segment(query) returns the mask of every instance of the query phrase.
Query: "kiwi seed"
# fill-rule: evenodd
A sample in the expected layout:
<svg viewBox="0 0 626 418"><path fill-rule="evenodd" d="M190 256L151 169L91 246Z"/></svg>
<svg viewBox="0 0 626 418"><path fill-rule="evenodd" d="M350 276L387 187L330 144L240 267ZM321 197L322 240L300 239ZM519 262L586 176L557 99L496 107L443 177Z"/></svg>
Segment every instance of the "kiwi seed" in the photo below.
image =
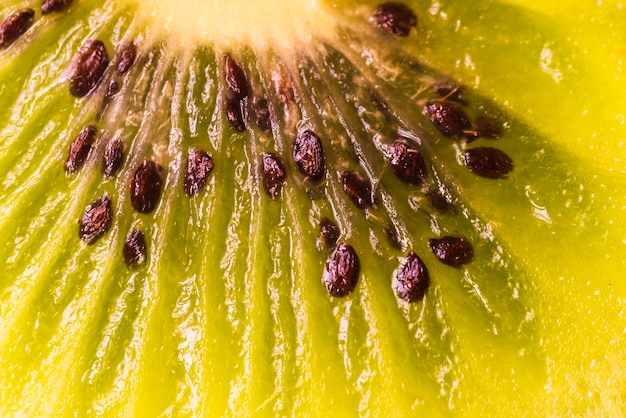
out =
<svg viewBox="0 0 626 418"><path fill-rule="evenodd" d="M248 89L246 77L242 69L232 58L229 54L224 54L224 64L225 78L228 90L232 93L233 96L240 100L248 96Z"/></svg>
<svg viewBox="0 0 626 418"><path fill-rule="evenodd" d="M71 4L72 0L45 0L41 8L43 15L48 14L56 11L60 11L64 9Z"/></svg>
<svg viewBox="0 0 626 418"><path fill-rule="evenodd" d="M323 217L320 222L320 233L323 241L327 249L331 249L335 247L338 240L340 236L340 231L337 225L333 221L326 217Z"/></svg>
<svg viewBox="0 0 626 418"><path fill-rule="evenodd" d="M203 188L213 168L214 163L212 158L206 151L196 148L190 150L186 165L186 169L184 183L184 188L187 195L191 197L197 195Z"/></svg>
<svg viewBox="0 0 626 418"><path fill-rule="evenodd" d="M146 259L146 243L144 233L138 229L133 229L126 237L123 249L123 255L125 263L128 267L136 266L145 263Z"/></svg>
<svg viewBox="0 0 626 418"><path fill-rule="evenodd" d="M14 42L30 28L34 21L34 15L35 13L33 9L24 9L8 16L0 26L0 49L6 48Z"/></svg>
<svg viewBox="0 0 626 418"><path fill-rule="evenodd" d="M161 167L151 160L146 160L137 168L132 179L130 188L131 202L134 209L139 212L146 214L152 212L156 207L160 199L162 184L162 180Z"/></svg>
<svg viewBox="0 0 626 418"><path fill-rule="evenodd" d="M98 40L88 40L80 49L73 59L71 74L69 78L70 84L70 93L76 97L83 97L91 92L99 83L108 65L109 61L108 55L105 47L102 41Z"/></svg>
<svg viewBox="0 0 626 418"><path fill-rule="evenodd" d="M353 291L357 284L360 271L360 264L359 259L353 247L346 243L342 243L334 250L327 262L323 276L323 281L329 294L336 297L345 297Z"/></svg>
<svg viewBox="0 0 626 418"><path fill-rule="evenodd" d="M261 162L263 178L263 184L266 191L270 196L273 199L277 198L280 194L284 182L286 178L286 172L282 162L276 154L270 153L263 153Z"/></svg>
<svg viewBox="0 0 626 418"><path fill-rule="evenodd" d="M410 251L407 255L401 262L401 264L394 274L394 278L392 282L392 287L399 298L407 302L414 302L421 301L424 297L430 285L430 278L428 270L426 266L421 259L415 252Z"/></svg>
<svg viewBox="0 0 626 418"><path fill-rule="evenodd" d="M227 98L226 109L226 115L228 120L237 131L242 132L245 130L245 123L243 117L241 106L241 101L235 97Z"/></svg>
<svg viewBox="0 0 626 418"><path fill-rule="evenodd" d="M400 139L385 148L385 157L391 166L394 173L400 180L406 183L414 185L420 185L427 176L426 164L420 151L406 141Z"/></svg>
<svg viewBox="0 0 626 418"><path fill-rule="evenodd" d="M75 174L82 166L87 158L92 145L93 145L97 133L97 129L94 125L89 125L84 127L71 144L69 150L67 159L64 167L66 172L70 175Z"/></svg>
<svg viewBox="0 0 626 418"><path fill-rule="evenodd" d="M293 159L301 173L307 176L314 181L318 181L322 179L324 175L325 165L324 156L322 146L322 142L319 136L309 130L298 132L293 148Z"/></svg>
<svg viewBox="0 0 626 418"><path fill-rule="evenodd" d="M108 231L112 223L113 216L111 200L107 194L94 201L86 207L85 211L79 222L79 235L81 239L89 245L93 244Z"/></svg>
<svg viewBox="0 0 626 418"><path fill-rule="evenodd" d="M133 64L136 58L137 51L136 47L134 43L130 43L124 47L121 52L119 62L118 60L117 70L119 74L125 74L130 68Z"/></svg>
<svg viewBox="0 0 626 418"><path fill-rule="evenodd" d="M508 155L499 149L488 147L477 147L465 151L464 156L465 163L469 170L482 177L493 179L500 179L504 177L513 170L513 161Z"/></svg>
<svg viewBox="0 0 626 418"><path fill-rule="evenodd" d="M417 18L413 11L406 4L397 2L388 2L382 4L375 8L370 20L373 23L384 30L394 35L404 37L408 36L411 29L417 25Z"/></svg>
<svg viewBox="0 0 626 418"><path fill-rule="evenodd" d="M442 101L431 101L423 108L423 113L429 116L430 120L439 131L449 138L458 140L464 138L466 135L465 131L471 130L472 126L470 120L465 111L454 103Z"/></svg>
<svg viewBox="0 0 626 418"><path fill-rule="evenodd" d="M347 171L342 173L342 179L343 189L356 206L360 209L364 209L373 206L374 202L372 196L372 187L370 182L357 172L349 172Z"/></svg>
<svg viewBox="0 0 626 418"><path fill-rule="evenodd" d="M104 152L103 159L102 172L105 177L110 178L114 176L118 172L122 165L123 161L123 145L121 141L117 140L111 140L107 145Z"/></svg>
<svg viewBox="0 0 626 418"><path fill-rule="evenodd" d="M439 239L430 239L428 243L435 256L444 264L454 267L458 267L472 262L474 257L473 246L468 240L463 237L458 237L446 236Z"/></svg>

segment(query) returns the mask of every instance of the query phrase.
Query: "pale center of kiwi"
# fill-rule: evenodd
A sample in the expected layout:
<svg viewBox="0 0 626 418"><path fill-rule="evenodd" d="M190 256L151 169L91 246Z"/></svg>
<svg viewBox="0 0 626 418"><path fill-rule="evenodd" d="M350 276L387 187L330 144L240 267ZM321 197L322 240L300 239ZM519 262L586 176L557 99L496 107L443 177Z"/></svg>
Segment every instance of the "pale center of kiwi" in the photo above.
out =
<svg viewBox="0 0 626 418"><path fill-rule="evenodd" d="M184 46L199 43L211 44L218 47L227 48L244 43L258 49L273 47L292 49L299 44L310 40L313 33L333 33L327 30L334 24L331 15L324 11L324 7L319 0L275 0L269 1L251 0L136 0L140 13L150 29L167 38L169 42L176 41Z"/></svg>

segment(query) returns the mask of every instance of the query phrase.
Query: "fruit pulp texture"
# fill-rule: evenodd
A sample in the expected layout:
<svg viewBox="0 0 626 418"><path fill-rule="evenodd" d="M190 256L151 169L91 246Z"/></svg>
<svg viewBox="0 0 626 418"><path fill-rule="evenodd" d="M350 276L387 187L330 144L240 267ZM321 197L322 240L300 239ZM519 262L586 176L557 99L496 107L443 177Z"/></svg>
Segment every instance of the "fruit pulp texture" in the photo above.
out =
<svg viewBox="0 0 626 418"><path fill-rule="evenodd" d="M211 144L216 164L202 199L189 200L175 184L164 188L163 205L150 218L120 216L108 240L87 248L77 239L75 226L89 198L104 190L124 200L125 178L102 184L94 163L87 174L68 180L63 171L64 149L51 147L69 136L68 121L82 115L75 99L67 94L61 68L47 68L37 63L42 59L67 61L89 31L84 22L73 37L65 33L77 23L86 21L91 5L74 8L72 17L48 28L45 36L18 57L25 66L16 79L7 76L15 69L5 54L0 62L2 98L2 132L3 144L0 168L5 180L0 230L16 241L2 250L3 278L0 374L3 408L50 415L77 412L135 415L196 411L218 415L226 413L346 413L395 411L399 417L418 412L568 414L618 412L624 395L623 355L626 233L622 222L626 192L623 157L624 124L620 52L626 38L617 23L624 14L616 3L566 6L566 14L553 2L414 2L419 28L400 46L422 62L458 80L506 112L512 123L499 145L515 159L515 171L503 182L477 178L459 167L454 148L442 138L430 146L429 163L436 166L464 207L476 230L460 221L458 231L483 238L474 266L462 271L441 265L427 251L427 236L417 240L434 282L424 304L402 305L391 291L391 277L401 253L393 253L393 263L359 247L363 271L355 294L346 299L330 299L321 282L325 256L317 249L310 216L329 209L307 202L308 195L293 185L283 189L282 205L262 195L252 173L258 149L241 145L242 136L228 129L210 132L220 115L196 104L212 103L201 88L219 75L213 50L199 50L177 63L152 58L157 75L145 70L134 101L150 103L151 118L171 119L168 138L157 138L155 146L170 147L172 167L181 166L184 146ZM147 228L151 250L146 268L129 271L121 256L126 229L136 222ZM114 45L132 25L133 8L119 10L109 1L96 17L108 22L100 34ZM371 225L349 206L352 244L369 242ZM366 17L370 6L339 3L335 8L348 18ZM158 93L176 97L177 89L189 91L189 103L173 101L160 110ZM33 96L49 104L28 115ZM405 197L406 191L399 183L388 185L389 193ZM59 38L75 46L57 52ZM17 150L21 142L28 142L33 155ZM24 182L11 180L24 166ZM128 130L142 131L130 120ZM24 107L14 106L20 96ZM403 91L402 79L394 87Z"/></svg>

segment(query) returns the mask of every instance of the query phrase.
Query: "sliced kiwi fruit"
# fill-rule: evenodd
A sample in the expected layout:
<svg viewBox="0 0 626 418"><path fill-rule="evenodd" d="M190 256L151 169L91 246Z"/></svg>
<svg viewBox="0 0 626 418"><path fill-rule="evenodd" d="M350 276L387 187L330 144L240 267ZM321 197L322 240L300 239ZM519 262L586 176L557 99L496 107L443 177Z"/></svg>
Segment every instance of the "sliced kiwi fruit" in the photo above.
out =
<svg viewBox="0 0 626 418"><path fill-rule="evenodd" d="M619 4L565 5L557 1L395 2L251 2L46 0L41 2L7 0L0 14L0 231L7 241L0 250L0 412L2 416L436 416L621 415L626 394L623 302L626 295L626 243L623 145L626 134L620 54L626 37L618 28L625 15Z"/></svg>

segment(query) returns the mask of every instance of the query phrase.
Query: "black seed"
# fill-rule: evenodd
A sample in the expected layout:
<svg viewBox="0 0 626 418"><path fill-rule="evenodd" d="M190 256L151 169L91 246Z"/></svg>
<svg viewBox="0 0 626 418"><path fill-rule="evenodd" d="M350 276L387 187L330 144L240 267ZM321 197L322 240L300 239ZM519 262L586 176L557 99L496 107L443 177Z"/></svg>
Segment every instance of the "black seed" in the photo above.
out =
<svg viewBox="0 0 626 418"><path fill-rule="evenodd" d="M112 80L108 87L106 97L109 98L113 97L118 91L119 90L119 86L117 82Z"/></svg>
<svg viewBox="0 0 626 418"><path fill-rule="evenodd" d="M286 178L286 172L282 162L279 157L272 153L263 153L262 158L262 164L263 184L266 191L271 197L273 199L279 196L284 182Z"/></svg>
<svg viewBox="0 0 626 418"><path fill-rule="evenodd" d="M436 257L444 264L454 267L459 267L472 261L474 257L472 244L466 239L462 237L456 237L446 236L439 239L429 239L429 246Z"/></svg>
<svg viewBox="0 0 626 418"><path fill-rule="evenodd" d="M355 172L343 172L342 177L343 189L359 209L364 209L373 205L372 192L372 188L370 182L364 178L359 174Z"/></svg>
<svg viewBox="0 0 626 418"><path fill-rule="evenodd" d="M499 139L502 134L502 127L494 119L484 116L479 116L476 120L476 133L478 137L489 139Z"/></svg>
<svg viewBox="0 0 626 418"><path fill-rule="evenodd" d="M262 99L254 103L254 108L256 124L264 132L269 134L271 127L270 112L268 103L266 99Z"/></svg>
<svg viewBox="0 0 626 418"><path fill-rule="evenodd" d="M508 155L499 149L486 147L479 147L466 150L464 154L465 163L469 170L482 177L493 179L500 179L504 177L513 170L513 161Z"/></svg>
<svg viewBox="0 0 626 418"><path fill-rule="evenodd" d="M97 86L103 75L108 65L109 61L105 46L100 40L88 40L76 55L73 60L70 78L70 93L77 97L82 97L88 94Z"/></svg>
<svg viewBox="0 0 626 418"><path fill-rule="evenodd" d="M184 188L187 195L191 197L197 195L205 185L214 165L212 158L206 151L199 149L191 149L189 155L186 166L186 170L184 184Z"/></svg>
<svg viewBox="0 0 626 418"><path fill-rule="evenodd" d="M244 123L242 112L240 100L236 98L227 98L226 115L228 120L237 131L242 132L245 130L245 121Z"/></svg>
<svg viewBox="0 0 626 418"><path fill-rule="evenodd" d="M467 135L467 131L471 131L472 125L465 111L455 104L447 102L431 101L424 108L424 114L427 114L434 125L440 131L447 137L454 139L461 139Z"/></svg>
<svg viewBox="0 0 626 418"><path fill-rule="evenodd" d="M75 174L83 165L95 140L97 129L94 125L84 126L82 130L73 141L70 146L67 159L64 167L67 174Z"/></svg>
<svg viewBox="0 0 626 418"><path fill-rule="evenodd" d="M324 175L324 158L321 139L316 134L309 130L306 130L298 133L293 148L293 155L294 161L302 173L315 181L321 180Z"/></svg>
<svg viewBox="0 0 626 418"><path fill-rule="evenodd" d="M409 35L411 29L417 25L417 18L413 11L405 4L397 2L388 2L380 5L375 9L370 19L374 24L388 32L395 35L405 37Z"/></svg>
<svg viewBox="0 0 626 418"><path fill-rule="evenodd" d="M328 249L334 248L340 236L340 231L337 225L332 221L325 217L320 220L320 233L325 244Z"/></svg>
<svg viewBox="0 0 626 418"><path fill-rule="evenodd" d="M113 217L112 207L110 198L105 194L104 196L96 200L86 207L85 211L79 222L79 237L85 242L90 245L94 243L110 229Z"/></svg>
<svg viewBox="0 0 626 418"><path fill-rule="evenodd" d="M71 4L72 0L45 0L42 5L41 9L43 14L47 14L56 11L60 11L62 10Z"/></svg>
<svg viewBox="0 0 626 418"><path fill-rule="evenodd" d="M142 231L138 229L134 229L126 236L123 252L125 263L129 268L137 265L142 264L146 261L146 244L145 237Z"/></svg>
<svg viewBox="0 0 626 418"><path fill-rule="evenodd" d="M396 176L405 183L416 185L420 185L427 176L426 164L420 151L404 140L397 140L385 150L386 158Z"/></svg>
<svg viewBox="0 0 626 418"><path fill-rule="evenodd" d="M358 281L360 270L360 263L357 255L352 246L342 242L333 252L327 262L323 276L323 281L327 291L331 295L337 297L344 297L353 291Z"/></svg>
<svg viewBox="0 0 626 418"><path fill-rule="evenodd" d="M433 209L441 213L448 213L453 211L453 207L450 201L441 193L437 190L434 190L427 193L426 192L426 196L430 203Z"/></svg>
<svg viewBox="0 0 626 418"><path fill-rule="evenodd" d="M155 209L160 199L162 183L161 168L157 164L150 160L146 160L138 167L134 174L130 187L131 202L134 209L141 213L150 213Z"/></svg>
<svg viewBox="0 0 626 418"><path fill-rule="evenodd" d="M125 74L130 68L133 64L136 58L136 54L137 52L135 44L131 43L125 46L120 55L119 61L118 62L117 69L120 74Z"/></svg>
<svg viewBox="0 0 626 418"><path fill-rule="evenodd" d="M121 141L117 140L112 140L107 144L103 158L103 162L102 169L103 175L108 178L115 176L121 167L123 162L123 145Z"/></svg>
<svg viewBox="0 0 626 418"><path fill-rule="evenodd" d="M393 289L399 298L407 302L417 302L422 300L430 285L430 279L427 267L415 252L410 251L401 263L400 267L396 270L392 284Z"/></svg>
<svg viewBox="0 0 626 418"><path fill-rule="evenodd" d="M0 26L0 49L8 47L29 29L32 25L34 21L34 15L35 13L33 9L24 9L8 16Z"/></svg>
<svg viewBox="0 0 626 418"><path fill-rule="evenodd" d="M244 72L228 53L224 55L225 71L225 78L229 91L238 99L244 99L248 94L248 90L246 78Z"/></svg>

